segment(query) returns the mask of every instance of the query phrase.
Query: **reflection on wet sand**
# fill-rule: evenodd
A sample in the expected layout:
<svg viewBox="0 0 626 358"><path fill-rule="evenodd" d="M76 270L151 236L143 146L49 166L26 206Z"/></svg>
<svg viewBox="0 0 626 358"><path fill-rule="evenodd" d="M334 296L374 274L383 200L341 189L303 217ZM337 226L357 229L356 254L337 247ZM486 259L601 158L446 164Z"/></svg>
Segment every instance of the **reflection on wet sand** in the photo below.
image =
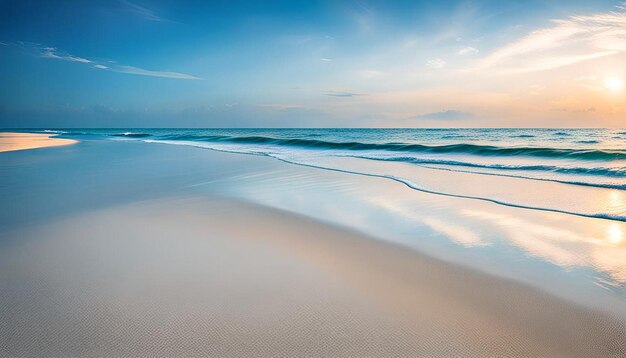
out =
<svg viewBox="0 0 626 358"><path fill-rule="evenodd" d="M384 196L366 200L382 208L411 220L418 225L424 225L457 243L466 247L491 245L486 237L509 243L534 257L539 258L568 270L573 267L590 268L602 274L594 279L610 286L620 286L626 284L626 247L623 236L626 231L626 223L617 221L578 217L570 215L504 207L490 204L482 205L466 200L451 200L450 209L461 217L440 215L436 218L415 207L415 201L408 195L394 195L392 199ZM594 195L584 200L593 202L593 207L611 208L611 213L623 214L626 207L623 192L615 189L600 190L593 188ZM472 218L482 221L479 231L471 229ZM507 186L507 192L523 196L528 192L522 189L514 190ZM568 197L561 201L573 203L572 193L561 191L559 195ZM500 191L499 186L487 186L485 190ZM539 186L535 186L536 196L542 196ZM394 169L399 167L394 164L382 163ZM457 188L460 183L454 183L450 188ZM546 189L546 194L557 195ZM585 190L585 188L569 186L576 189ZM500 235L493 235L493 231L498 231ZM555 203L556 198L548 200ZM465 188L468 183L462 183ZM609 277L602 277L604 273ZM510 184L508 180L504 184Z"/></svg>
<svg viewBox="0 0 626 358"><path fill-rule="evenodd" d="M449 215L431 216L419 210L410 196L395 196L391 198L382 196L365 199L370 203L400 216L419 226L425 226L456 243L466 247L491 246L495 240L512 245L533 257L538 258L567 270L575 267L592 269L609 277L595 277L596 282L616 287L626 284L626 245L624 241L625 223L607 220L584 218L573 218L560 214L514 210L504 210L495 205L484 205L480 208L468 209L469 205L452 207L461 217L453 217ZM480 221L480 231L471 228L476 220Z"/></svg>
<svg viewBox="0 0 626 358"><path fill-rule="evenodd" d="M464 263L485 271L519 279L558 294L565 291L560 284L577 286L611 288L621 297L625 296L623 286L626 281L626 247L623 235L626 231L626 223L615 221L534 210L514 208L487 202L458 198L452 198L413 190L399 183L382 178L369 178L358 175L306 169L296 167L293 174L287 170L275 176L245 178L227 183L224 192L261 203L354 228L388 240L403 244L442 258ZM619 206L621 195L620 191L607 190L608 196L598 195L595 199L613 200L614 207ZM540 267L546 274L535 271L532 280L529 269L538 270L534 264L538 259L548 264ZM551 276L555 274L571 278L555 285ZM452 255L449 243L457 245L456 256ZM301 178L293 175L307 171L307 177ZM511 269L511 263L517 264L517 271Z"/></svg>
<svg viewBox="0 0 626 358"><path fill-rule="evenodd" d="M518 217L481 211L465 210L465 215L487 221L493 225L502 229L505 233L500 237L533 256L541 258L546 261L566 268L575 266L587 267L604 272L619 284L626 283L626 246L621 244L624 223L601 220L588 220L587 225L596 225L596 233L606 229L605 236L596 236L548 225L535 223Z"/></svg>
<svg viewBox="0 0 626 358"><path fill-rule="evenodd" d="M621 227L619 223L613 222L615 223L610 223L608 227L608 234L609 240L612 244L619 245L623 240L623 232Z"/></svg>
<svg viewBox="0 0 626 358"><path fill-rule="evenodd" d="M420 213L412 211L409 207L405 206L398 200L391 201L383 197L373 197L368 199L369 202L383 209L399 215L416 223L425 225L434 231L453 241L466 247L481 246L486 246L491 244L481 239L479 235L473 231L460 225L432 216L425 216Z"/></svg>

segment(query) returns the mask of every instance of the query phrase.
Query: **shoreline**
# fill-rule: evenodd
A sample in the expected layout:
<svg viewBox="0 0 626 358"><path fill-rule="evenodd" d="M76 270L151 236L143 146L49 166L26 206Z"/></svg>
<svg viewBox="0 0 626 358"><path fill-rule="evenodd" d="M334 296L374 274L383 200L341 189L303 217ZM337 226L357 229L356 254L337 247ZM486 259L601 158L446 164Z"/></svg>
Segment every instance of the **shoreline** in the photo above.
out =
<svg viewBox="0 0 626 358"><path fill-rule="evenodd" d="M71 145L77 143L77 140L60 138L56 138L56 134L25 133L15 132L0 132L0 152L6 152L33 149Z"/></svg>

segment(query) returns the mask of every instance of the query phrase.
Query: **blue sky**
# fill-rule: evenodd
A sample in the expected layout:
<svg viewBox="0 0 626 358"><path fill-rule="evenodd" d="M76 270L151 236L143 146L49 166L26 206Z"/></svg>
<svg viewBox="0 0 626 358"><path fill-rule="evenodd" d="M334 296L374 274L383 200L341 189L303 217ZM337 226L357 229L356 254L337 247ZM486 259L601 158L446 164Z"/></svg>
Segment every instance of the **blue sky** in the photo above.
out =
<svg viewBox="0 0 626 358"><path fill-rule="evenodd" d="M622 2L610 1L202 1L123 0L117 1L5 1L0 4L0 127L394 127L539 126L625 126L626 107L623 84L626 60L626 11Z"/></svg>

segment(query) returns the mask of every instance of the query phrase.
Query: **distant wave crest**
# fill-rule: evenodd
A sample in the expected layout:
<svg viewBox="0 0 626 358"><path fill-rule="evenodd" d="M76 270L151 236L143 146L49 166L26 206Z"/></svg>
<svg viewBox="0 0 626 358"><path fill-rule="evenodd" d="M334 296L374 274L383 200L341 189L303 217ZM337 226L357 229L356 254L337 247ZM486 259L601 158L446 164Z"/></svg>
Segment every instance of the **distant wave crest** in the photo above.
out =
<svg viewBox="0 0 626 358"><path fill-rule="evenodd" d="M400 152L446 154L450 153L469 154L483 156L523 156L547 158L562 158L601 161L626 160L626 151L616 150L592 150L551 148L539 147L505 147L464 143L444 145L430 145L399 143L365 143L356 141L352 142L336 142L313 139L292 138L286 139L261 136L228 136L216 135L206 136L184 135L173 135L160 138L166 140L182 140L252 144L267 144L305 148L331 149L354 150L379 150Z"/></svg>
<svg viewBox="0 0 626 358"><path fill-rule="evenodd" d="M145 138L153 136L151 134L143 133L138 133L124 132L126 133L121 133L111 134L111 136L118 137L137 138Z"/></svg>

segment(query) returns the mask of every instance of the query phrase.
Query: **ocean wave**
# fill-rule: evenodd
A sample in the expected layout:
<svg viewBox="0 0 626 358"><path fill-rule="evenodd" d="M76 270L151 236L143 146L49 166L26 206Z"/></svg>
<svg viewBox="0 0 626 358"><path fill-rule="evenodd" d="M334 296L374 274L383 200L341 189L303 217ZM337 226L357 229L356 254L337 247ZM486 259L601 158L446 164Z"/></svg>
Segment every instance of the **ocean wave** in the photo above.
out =
<svg viewBox="0 0 626 358"><path fill-rule="evenodd" d="M425 165L422 165L424 168L454 172L492 176L507 177L530 180L544 181L565 184L583 186L601 188L611 189L626 190L626 184L620 184L600 183L578 180L564 180L547 177L535 176L529 176L525 175L491 172L457 169Z"/></svg>
<svg viewBox="0 0 626 358"><path fill-rule="evenodd" d="M51 130L45 129L47 130L43 130L43 132L47 133L64 134L69 132L58 130Z"/></svg>
<svg viewBox="0 0 626 358"><path fill-rule="evenodd" d="M467 138L467 136L463 135L444 135L440 137L442 138L440 139L452 139Z"/></svg>
<svg viewBox="0 0 626 358"><path fill-rule="evenodd" d="M151 135L153 134L142 133L138 133L127 132L123 133L120 133L110 134L110 136L118 137L137 138L145 138L153 136Z"/></svg>
<svg viewBox="0 0 626 358"><path fill-rule="evenodd" d="M480 156L520 156L550 158L561 158L596 161L626 160L626 151L616 150L551 148L547 147L505 147L464 143L444 145L431 145L400 143L367 143L355 141L351 142L336 142L313 139L293 138L278 138L262 136L235 136L213 135L203 136L187 134L183 135L169 135L158 138L165 140L181 140L236 143L245 144L263 144L316 149L331 149L360 151L367 150L376 150L417 153L450 154L468 154Z"/></svg>
<svg viewBox="0 0 626 358"><path fill-rule="evenodd" d="M407 162L417 164L434 164L456 166L513 171L541 171L565 174L587 175L620 178L626 178L626 168L591 167L565 167L550 165L515 165L493 164L484 164L450 160L442 159L430 159L410 157L381 157L362 155L354 155L354 157L365 159L400 162Z"/></svg>

